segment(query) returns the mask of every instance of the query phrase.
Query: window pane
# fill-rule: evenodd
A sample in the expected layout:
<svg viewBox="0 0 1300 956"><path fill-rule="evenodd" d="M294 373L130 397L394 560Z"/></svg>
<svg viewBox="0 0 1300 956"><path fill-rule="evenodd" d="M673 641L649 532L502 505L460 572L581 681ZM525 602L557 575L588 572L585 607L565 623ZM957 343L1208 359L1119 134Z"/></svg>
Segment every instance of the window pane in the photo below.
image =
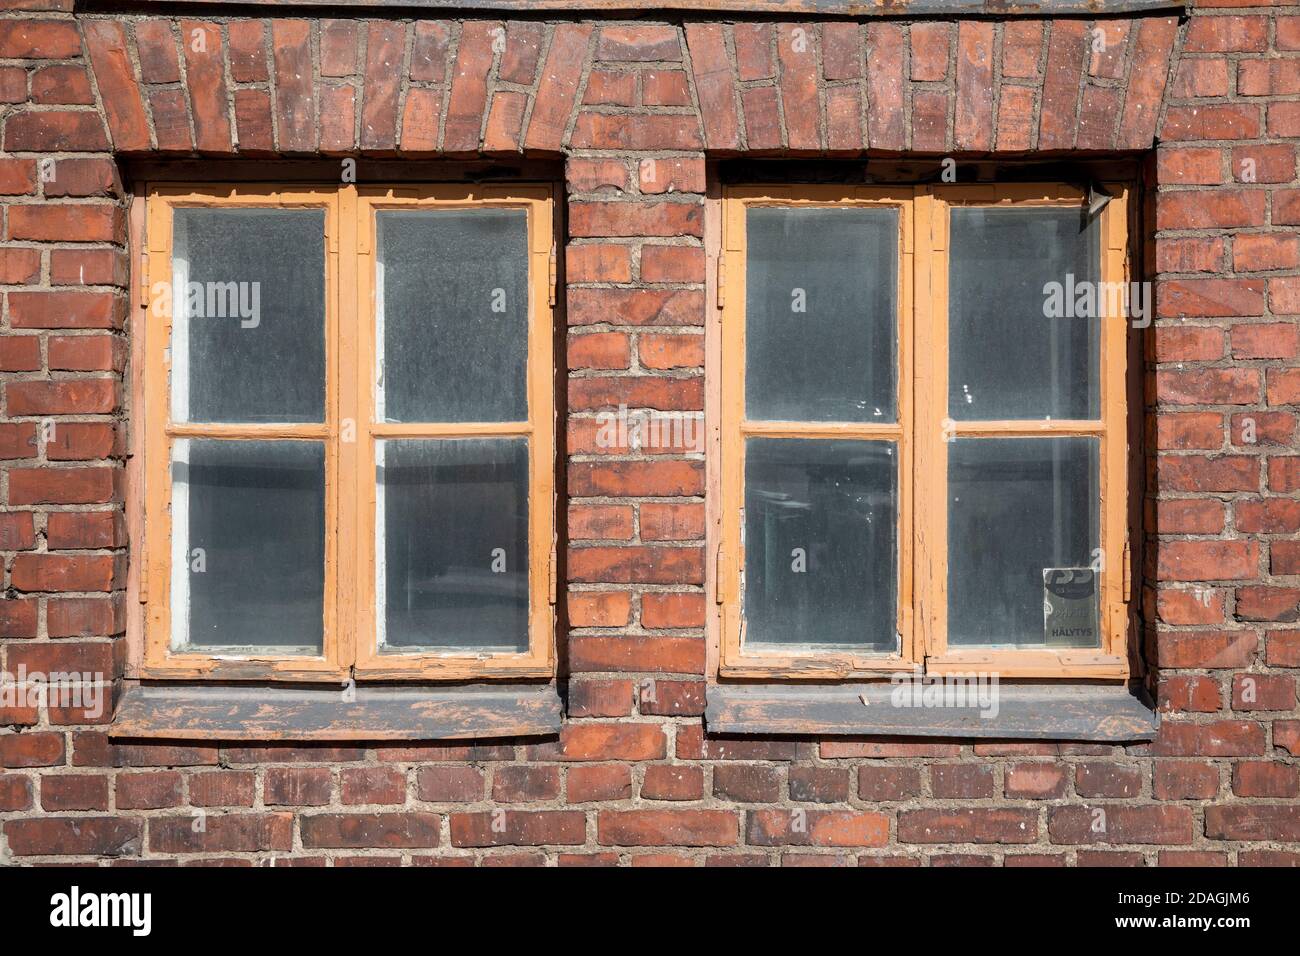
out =
<svg viewBox="0 0 1300 956"><path fill-rule="evenodd" d="M325 386L325 275L323 210L238 209L176 209L174 222L173 337L173 420L200 422L323 422Z"/></svg>
<svg viewBox="0 0 1300 956"><path fill-rule="evenodd" d="M381 372L376 391L380 420L399 422L521 421L527 419L526 372L528 321L528 244L526 211L520 209L378 212L377 314Z"/></svg>
<svg viewBox="0 0 1300 956"><path fill-rule="evenodd" d="M993 209L969 207L952 209L950 248L949 413L954 420L1041 419L1096 419L1099 415L1099 321L1096 310L1081 318L1069 307L1081 285L1099 279L1099 231L1096 220L1084 229L1080 209Z"/></svg>
<svg viewBox="0 0 1300 956"><path fill-rule="evenodd" d="M870 441L753 438L746 441L744 534L745 538L744 608L747 645L808 645L821 648L889 652L898 650L896 622L896 576L897 452L893 442Z"/></svg>
<svg viewBox="0 0 1300 956"><path fill-rule="evenodd" d="M324 444L304 441L233 441L197 439L176 441L173 452L173 612L174 646L217 647L281 653L322 653L325 533Z"/></svg>
<svg viewBox="0 0 1300 956"><path fill-rule="evenodd" d="M1016 647L1066 646L1099 646L1099 629L1070 628L1073 633L1048 637L1045 571L1053 584L1068 577L1054 572L1090 568L1099 544L1099 442L1094 437L963 439L949 444L949 562L948 645L1008 645ZM1099 606L1099 588L1093 585L1093 607Z"/></svg>
<svg viewBox="0 0 1300 956"><path fill-rule="evenodd" d="M757 207L747 212L746 331L746 416L752 420L891 422L895 420L896 306L898 215L894 209Z"/></svg>
<svg viewBox="0 0 1300 956"><path fill-rule="evenodd" d="M381 650L406 651L426 648L525 651L528 645L528 446L525 438L495 439L393 440L379 443L378 577L377 605L381 610Z"/></svg>

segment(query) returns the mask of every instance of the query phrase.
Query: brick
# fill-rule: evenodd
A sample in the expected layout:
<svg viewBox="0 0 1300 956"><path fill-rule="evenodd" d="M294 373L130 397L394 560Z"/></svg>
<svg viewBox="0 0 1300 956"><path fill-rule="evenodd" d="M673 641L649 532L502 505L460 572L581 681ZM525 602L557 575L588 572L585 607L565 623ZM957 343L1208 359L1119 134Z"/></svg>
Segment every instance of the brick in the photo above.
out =
<svg viewBox="0 0 1300 956"><path fill-rule="evenodd" d="M1003 73L1004 77L1027 78L1036 78L1039 74L1039 65L1044 29L1043 21L1027 20L1010 20L1004 25L1003 48Z"/></svg>
<svg viewBox="0 0 1300 956"><path fill-rule="evenodd" d="M181 78L176 42L172 22L167 19L139 20L135 25L136 48L140 66L142 81L149 84L179 82Z"/></svg>
<svg viewBox="0 0 1300 956"><path fill-rule="evenodd" d="M320 30L320 71L322 76L335 77L353 76L357 71L358 24L355 20L330 19L321 21ZM413 55L413 69L417 59ZM427 27L433 24L421 24Z"/></svg>
<svg viewBox="0 0 1300 956"><path fill-rule="evenodd" d="M40 468L11 470L9 497L11 504L96 504L111 501L115 494L116 469L104 467L87 467L83 468Z"/></svg>
<svg viewBox="0 0 1300 956"><path fill-rule="evenodd" d="M559 751L562 759L572 761L641 760L663 759L666 755L666 740L662 728L656 724L583 724L566 725L560 732Z"/></svg>
<svg viewBox="0 0 1300 956"><path fill-rule="evenodd" d="M47 520L47 546L52 549L103 549L125 545L124 521L120 511L108 512L57 512L49 514Z"/></svg>
<svg viewBox="0 0 1300 956"><path fill-rule="evenodd" d="M3 825L10 852L17 856L97 856L108 857L139 856L141 849L143 823L137 819L118 819L107 817L76 816L72 817L40 817L7 820Z"/></svg>
<svg viewBox="0 0 1300 956"><path fill-rule="evenodd" d="M634 695L632 682L628 680L573 680L569 685L568 713L569 717L623 717L631 714Z"/></svg>
<svg viewBox="0 0 1300 956"><path fill-rule="evenodd" d="M967 20L959 23L956 65L956 80L957 88L954 144L957 149L982 151L991 149L993 140L993 72L994 26L992 22Z"/></svg>
<svg viewBox="0 0 1300 956"><path fill-rule="evenodd" d="M731 846L738 844L738 820L733 812L718 810L631 810L623 811L605 810L597 814L597 843L607 846Z"/></svg>
<svg viewBox="0 0 1300 956"><path fill-rule="evenodd" d="M1296 704L1296 685L1293 677L1281 675L1253 674L1238 674L1233 677L1232 694L1232 709L1238 711L1292 711Z"/></svg>
<svg viewBox="0 0 1300 956"><path fill-rule="evenodd" d="M101 197L116 198L124 195L116 163L109 159L95 158L65 158L54 162L54 181L44 183L43 188L46 197ZM78 255L84 255L92 250L77 250Z"/></svg>
<svg viewBox="0 0 1300 956"><path fill-rule="evenodd" d="M6 149L10 151L31 151L42 152L67 151L103 151L108 149L109 142L103 122L95 112L88 110L45 110L38 112L13 113L6 121L4 127Z"/></svg>
<svg viewBox="0 0 1300 956"><path fill-rule="evenodd" d="M1178 66L1171 91L1172 98L1181 99L1228 96L1229 87L1229 65L1227 61L1219 58L1188 58L1183 59Z"/></svg>
<svg viewBox="0 0 1300 956"><path fill-rule="evenodd" d="M182 779L180 774L175 772L147 773L119 774L116 779L116 791L115 804L118 809L158 809L180 806L182 795Z"/></svg>
<svg viewBox="0 0 1300 956"><path fill-rule="evenodd" d="M621 627L626 625L630 617L630 595L626 592L575 592L570 594L568 601L569 620L573 627Z"/></svg>
<svg viewBox="0 0 1300 956"><path fill-rule="evenodd" d="M699 238L703 236L703 206L696 202L584 202L570 204L570 235L581 237L660 236L687 236Z"/></svg>
<svg viewBox="0 0 1300 956"><path fill-rule="evenodd" d="M1068 776L1066 768L1061 765L1036 762L1012 764L1006 768L1004 790L1006 797L1014 799L1059 799L1065 795L1068 784Z"/></svg>
<svg viewBox="0 0 1300 956"><path fill-rule="evenodd" d="M1166 800L1209 799L1215 796L1219 789L1219 778L1217 770L1212 766L1202 763L1161 761L1156 763L1153 778L1153 793L1157 799Z"/></svg>
<svg viewBox="0 0 1300 956"><path fill-rule="evenodd" d="M871 802L882 802L903 801L920 793L921 777L919 768L903 766L863 766L858 768L858 794L861 799Z"/></svg>
<svg viewBox="0 0 1300 956"><path fill-rule="evenodd" d="M868 123L870 147L874 149L900 150L905 147L903 121L904 66L903 35L901 27L893 23L872 22L867 29Z"/></svg>
<svg viewBox="0 0 1300 956"><path fill-rule="evenodd" d="M101 205L47 205L14 206L9 209L9 238L43 241L116 242L122 238L125 226L121 210L117 206Z"/></svg>
<svg viewBox="0 0 1300 956"><path fill-rule="evenodd" d="M484 812L450 814L451 845L458 847L576 845L585 843L585 814L580 811L562 811L538 810L534 811L508 811L500 815Z"/></svg>
<svg viewBox="0 0 1300 956"><path fill-rule="evenodd" d="M1207 807L1205 814L1205 833L1208 839L1292 842L1300 841L1300 806L1293 803L1280 805L1223 805Z"/></svg>
<svg viewBox="0 0 1300 956"><path fill-rule="evenodd" d="M265 45L265 31L264 22L260 20L229 21L227 28L229 39L229 65L232 78L239 83L258 83L268 81L269 75Z"/></svg>
<svg viewBox="0 0 1300 956"><path fill-rule="evenodd" d="M381 152L395 149L397 142L397 105L406 37L406 28L404 24L385 21L372 21L369 25L360 139L361 149Z"/></svg>
<svg viewBox="0 0 1300 956"><path fill-rule="evenodd" d="M570 640L570 666L574 672L608 671L613 672L654 672L696 674L704 672L704 643L696 637L575 637Z"/></svg>
<svg viewBox="0 0 1300 956"><path fill-rule="evenodd" d="M1261 762L1240 762L1233 767L1233 792L1239 796L1248 797L1277 798L1294 798L1300 795L1300 771L1295 767L1277 763Z"/></svg>
<svg viewBox="0 0 1300 956"><path fill-rule="evenodd" d="M12 22L0 39L0 59L63 59L79 57L81 53L81 37L74 22L66 20L34 20L20 19Z"/></svg>
<svg viewBox="0 0 1300 956"><path fill-rule="evenodd" d="M120 296L107 292L10 292L9 296L11 323L15 328L86 328L109 329L122 328L124 305Z"/></svg>
<svg viewBox="0 0 1300 956"><path fill-rule="evenodd" d="M1260 132L1259 112L1257 107L1250 105L1226 104L1190 107L1168 107L1161 133L1164 138L1173 141L1220 140L1236 140L1257 138Z"/></svg>
<svg viewBox="0 0 1300 956"><path fill-rule="evenodd" d="M643 715L666 716L699 716L704 713L705 701L705 686L704 681L672 680L640 681L639 710Z"/></svg>
<svg viewBox="0 0 1300 956"><path fill-rule="evenodd" d="M316 148L317 109L311 52L311 23L304 20L274 19L272 23L272 45L276 94L276 121L278 132L278 149L286 153L311 152Z"/></svg>
<svg viewBox="0 0 1300 956"><path fill-rule="evenodd" d="M1234 326L1231 332L1232 352L1234 358L1243 359L1270 358L1294 358L1297 351L1297 331L1293 323L1269 323L1265 324ZM1261 252L1258 247L1244 253L1239 240L1234 246L1234 254L1255 256ZM1300 253L1300 241L1296 242L1295 252Z"/></svg>
<svg viewBox="0 0 1300 956"><path fill-rule="evenodd" d="M715 797L739 802L770 803L779 800L780 784L778 776L773 768L754 765L717 765L713 772L713 792Z"/></svg>
<svg viewBox="0 0 1300 956"><path fill-rule="evenodd" d="M571 282L603 282L614 283L629 282L632 276L631 245L611 243L585 243L581 244L570 244L565 251L566 279Z"/></svg>
<svg viewBox="0 0 1300 956"><path fill-rule="evenodd" d="M451 27L447 22L422 20L415 24L410 70L410 78L415 81L441 83L446 79L446 60L451 38Z"/></svg>
<svg viewBox="0 0 1300 956"><path fill-rule="evenodd" d="M1209 16L1193 18L1189 23L1184 49L1189 53L1234 52L1262 52L1267 48L1268 24L1267 18L1262 16Z"/></svg>
<svg viewBox="0 0 1300 956"><path fill-rule="evenodd" d="M1222 592L1211 589L1194 588L1190 590L1182 590L1162 589L1158 595L1157 614L1162 622L1173 625L1222 624L1224 619L1224 597Z"/></svg>
<svg viewBox="0 0 1300 956"><path fill-rule="evenodd" d="M1175 668L1203 668L1208 669L1247 666L1254 660L1258 645L1257 635L1249 631L1224 631L1190 632L1179 631L1159 633L1157 645L1159 661L1162 667Z"/></svg>
<svg viewBox="0 0 1300 956"><path fill-rule="evenodd" d="M771 51L773 28L771 23L736 23L733 27L733 40L735 46L738 76L741 81L748 81L775 77L775 67ZM688 43L691 35L688 29ZM694 57L694 49L692 45L692 57Z"/></svg>
<svg viewBox="0 0 1300 956"><path fill-rule="evenodd" d="M505 766L495 769L491 799L499 803L516 803L554 800L559 796L561 787L559 768L552 766Z"/></svg>
<svg viewBox="0 0 1300 956"><path fill-rule="evenodd" d="M940 799L974 799L993 797L994 782L991 768L972 765L935 765L930 768L932 793Z"/></svg>
<svg viewBox="0 0 1300 956"><path fill-rule="evenodd" d="M266 91L241 89L234 92L234 102L237 146L242 154L271 154L274 150L271 97Z"/></svg>
<svg viewBox="0 0 1300 956"><path fill-rule="evenodd" d="M669 26L638 25L627 26L605 26L601 29L596 51L596 59L606 61L639 62L681 60L681 53L677 28Z"/></svg>
<svg viewBox="0 0 1300 956"><path fill-rule="evenodd" d="M820 147L820 110L816 77L814 29L811 24L778 24L776 30L776 50L779 65L778 82L783 105L788 147L792 151L817 151ZM796 41L803 36L803 42Z"/></svg>
<svg viewBox="0 0 1300 956"><path fill-rule="evenodd" d="M1075 789L1079 796L1087 798L1131 798L1139 795L1142 785L1143 772L1140 768L1107 763L1085 763L1077 766L1075 770Z"/></svg>
<svg viewBox="0 0 1300 956"><path fill-rule="evenodd" d="M1203 492L1257 491L1259 483L1259 464L1257 458L1242 456L1232 456L1208 457L1185 455L1181 456L1162 456L1158 461L1158 477L1171 490Z"/></svg>
<svg viewBox="0 0 1300 956"><path fill-rule="evenodd" d="M81 66L60 65L46 67L32 73L31 101L36 103L47 104L78 105L90 105L94 103L94 97L86 70Z"/></svg>
<svg viewBox="0 0 1300 956"><path fill-rule="evenodd" d="M21 554L14 559L11 583L13 588L26 592L49 591L111 591L120 581L120 567L112 555L72 556L41 554Z"/></svg>
<svg viewBox="0 0 1300 956"><path fill-rule="evenodd" d="M686 41L691 54L691 62L707 144L712 150L730 150L740 148L739 130L736 118L735 90L731 65L727 54L721 25L711 24L687 23L684 29Z"/></svg>
<svg viewBox="0 0 1300 956"><path fill-rule="evenodd" d="M192 42L183 44L186 67L186 75L195 132L195 145L200 152L223 153L231 151L232 143L224 69L224 52L221 32L217 24L195 21L180 21L181 35L193 38L200 33L206 37L203 45Z"/></svg>
<svg viewBox="0 0 1300 956"><path fill-rule="evenodd" d="M822 38L821 47L823 74L827 80L859 79L863 74L863 56L862 35L859 23L833 21L822 24Z"/></svg>
<svg viewBox="0 0 1300 956"><path fill-rule="evenodd" d="M788 783L790 800L802 802L835 803L847 801L849 794L849 773L847 769L828 767L791 767L788 773Z"/></svg>
<svg viewBox="0 0 1300 956"><path fill-rule="evenodd" d="M703 795L703 771L700 767L665 765L653 765L646 768L641 793L642 799L682 801L700 799Z"/></svg>
<svg viewBox="0 0 1300 956"><path fill-rule="evenodd" d="M554 151L559 149L566 131L586 52L593 28L591 24L565 23L556 26L547 56L524 142L527 150Z"/></svg>
<svg viewBox="0 0 1300 956"><path fill-rule="evenodd" d="M10 382L5 389L7 405L10 415L105 414L116 410L118 398L117 384L110 379L85 379L87 380L48 382L37 381L23 382Z"/></svg>
<svg viewBox="0 0 1300 956"><path fill-rule="evenodd" d="M613 765L581 766L571 768L567 775L567 799L569 803L579 803L597 801L613 801L629 799L632 793L631 772L629 766Z"/></svg>
<svg viewBox="0 0 1300 956"><path fill-rule="evenodd" d="M641 281L648 282L702 283L705 277L705 255L702 247L673 245L647 245L642 246L641 257Z"/></svg>
<svg viewBox="0 0 1300 956"><path fill-rule="evenodd" d="M416 792L419 800L437 803L473 802L483 798L486 781L481 771L471 767L422 767L416 773Z"/></svg>
<svg viewBox="0 0 1300 956"><path fill-rule="evenodd" d="M1172 806L1107 806L1101 809L1105 817L1098 816L1092 807L1052 807L1048 812L1048 834L1053 843L1074 844L1190 844L1193 840L1193 818L1189 808Z"/></svg>
<svg viewBox="0 0 1300 956"><path fill-rule="evenodd" d="M1262 725L1250 721L1222 720L1203 724L1163 724L1157 739L1151 746L1152 753L1162 756L1258 756L1264 754L1264 734Z"/></svg>
<svg viewBox="0 0 1300 956"><path fill-rule="evenodd" d="M933 81L942 80L946 77L949 60L951 25L947 23L918 22L911 24L909 32L911 49L911 79L919 81Z"/></svg>
<svg viewBox="0 0 1300 956"><path fill-rule="evenodd" d="M1172 50L1178 31L1178 21L1173 18L1152 18L1141 21L1134 45L1126 95L1115 144L1117 148L1143 149L1151 147L1154 138Z"/></svg>
<svg viewBox="0 0 1300 956"><path fill-rule="evenodd" d="M971 808L946 810L924 809L901 811L898 816L898 840L905 843L1035 843L1039 838L1037 812L1029 810L993 808Z"/></svg>
<svg viewBox="0 0 1300 956"><path fill-rule="evenodd" d="M1161 148L1157 154L1158 178L1163 183L1186 185L1218 185L1223 183L1223 150L1216 148L1194 147L1171 148ZM1172 198L1178 194L1170 194Z"/></svg>

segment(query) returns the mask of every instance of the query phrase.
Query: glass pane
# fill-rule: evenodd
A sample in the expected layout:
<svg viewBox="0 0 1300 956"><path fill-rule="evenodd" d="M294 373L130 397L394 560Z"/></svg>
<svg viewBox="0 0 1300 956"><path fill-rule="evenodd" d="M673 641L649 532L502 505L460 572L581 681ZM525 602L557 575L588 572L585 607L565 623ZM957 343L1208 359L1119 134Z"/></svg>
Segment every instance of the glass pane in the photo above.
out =
<svg viewBox="0 0 1300 956"><path fill-rule="evenodd" d="M898 215L895 209L758 207L747 210L746 329L746 416L752 420L888 422L895 421L896 289L898 262Z"/></svg>
<svg viewBox="0 0 1300 956"><path fill-rule="evenodd" d="M808 645L819 648L887 652L897 651L896 606L897 545L896 540L897 488L896 446L893 442L837 440L752 438L746 441L744 530L745 540L744 608L747 645Z"/></svg>
<svg viewBox="0 0 1300 956"><path fill-rule="evenodd" d="M528 446L525 438L486 439L394 440L379 443L378 571L377 605L381 610L381 650L452 649L526 651L528 644Z"/></svg>
<svg viewBox="0 0 1300 956"><path fill-rule="evenodd" d="M314 209L177 209L174 221L173 302L173 419L179 421L208 422L323 422L325 386L325 303L324 210Z"/></svg>
<svg viewBox="0 0 1300 956"><path fill-rule="evenodd" d="M386 211L378 213L377 313L381 371L376 391L380 420L403 422L519 421L527 419L526 376L528 321L528 259L527 212L521 208L435 211Z"/></svg>
<svg viewBox="0 0 1300 956"><path fill-rule="evenodd" d="M174 645L320 655L322 649L325 542L324 443L301 441L234 441L196 439L176 441L173 452L173 612Z"/></svg>
<svg viewBox="0 0 1300 956"><path fill-rule="evenodd" d="M1096 419L1099 415L1099 371L1100 321L1097 308L1078 296L1086 288L1098 292L1100 235L1096 220L1084 228L1080 209L1048 208L994 209L967 207L952 209L950 246L949 415L956 420L1037 419Z"/></svg>
<svg viewBox="0 0 1300 956"><path fill-rule="evenodd" d="M949 542L948 644L952 646L1099 646L1098 628L1049 628L1047 585L1064 580L1086 581L1099 541L1099 441L1089 437L1034 438L962 439L949 444ZM1099 606L1099 588L1093 584L1093 607ZM1080 572L1072 576L1058 573L1067 570Z"/></svg>

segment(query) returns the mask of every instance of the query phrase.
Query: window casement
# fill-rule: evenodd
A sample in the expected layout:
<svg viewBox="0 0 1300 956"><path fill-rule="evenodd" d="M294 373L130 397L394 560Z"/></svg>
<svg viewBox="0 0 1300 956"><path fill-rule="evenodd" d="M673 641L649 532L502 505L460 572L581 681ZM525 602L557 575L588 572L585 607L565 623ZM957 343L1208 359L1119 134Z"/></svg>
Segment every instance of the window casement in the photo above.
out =
<svg viewBox="0 0 1300 956"><path fill-rule="evenodd" d="M1112 199L1091 216L1085 192L1064 185L728 186L723 191L721 266L721 498L716 597L721 606L720 677L833 680L883 677L920 667L929 674L985 672L1013 678L1123 679L1128 675L1129 583L1126 391L1129 191L1121 184L1106 184Z"/></svg>
<svg viewBox="0 0 1300 956"><path fill-rule="evenodd" d="M445 185L416 187L168 185L147 188L146 318L144 326L144 570L138 591L145 608L141 678L314 681L544 677L553 673L555 456L552 191L545 185Z"/></svg>

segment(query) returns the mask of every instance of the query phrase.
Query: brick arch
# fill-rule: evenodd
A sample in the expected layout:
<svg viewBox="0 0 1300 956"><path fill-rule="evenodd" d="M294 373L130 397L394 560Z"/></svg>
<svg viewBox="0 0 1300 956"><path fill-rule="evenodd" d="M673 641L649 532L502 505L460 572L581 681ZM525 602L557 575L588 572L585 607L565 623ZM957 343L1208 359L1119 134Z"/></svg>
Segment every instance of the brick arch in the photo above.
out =
<svg viewBox="0 0 1300 956"><path fill-rule="evenodd" d="M1179 31L1177 18L890 22L638 24L477 20L166 19L83 19L79 20L113 151L123 154L236 156L325 155L419 156L534 155L586 150L664 149L715 153L857 154L863 151L982 152L1145 150L1153 146ZM102 149L93 112L29 119L35 138L26 148L58 148L62 136ZM1105 50L1092 49L1097 35L1105 36Z"/></svg>

